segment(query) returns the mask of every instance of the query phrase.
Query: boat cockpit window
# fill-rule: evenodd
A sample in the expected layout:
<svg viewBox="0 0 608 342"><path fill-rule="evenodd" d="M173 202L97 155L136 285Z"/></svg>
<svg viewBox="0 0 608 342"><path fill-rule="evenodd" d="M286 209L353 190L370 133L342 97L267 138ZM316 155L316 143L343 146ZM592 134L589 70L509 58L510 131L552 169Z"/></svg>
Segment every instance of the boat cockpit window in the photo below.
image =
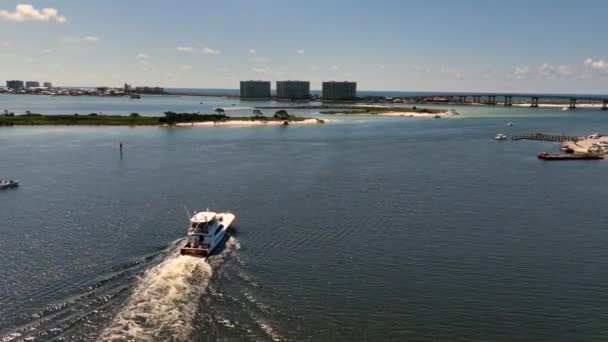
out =
<svg viewBox="0 0 608 342"><path fill-rule="evenodd" d="M198 229L203 233L208 233L208 229L209 227L207 222L203 222L198 224L197 229Z"/></svg>

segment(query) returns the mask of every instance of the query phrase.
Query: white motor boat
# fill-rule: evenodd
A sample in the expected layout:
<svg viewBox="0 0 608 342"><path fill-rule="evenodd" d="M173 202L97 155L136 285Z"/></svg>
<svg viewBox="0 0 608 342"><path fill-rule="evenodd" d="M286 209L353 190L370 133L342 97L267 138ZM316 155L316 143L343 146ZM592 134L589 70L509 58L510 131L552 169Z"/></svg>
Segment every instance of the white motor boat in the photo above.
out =
<svg viewBox="0 0 608 342"><path fill-rule="evenodd" d="M0 190L3 189L5 189L17 187L19 186L19 180L0 180Z"/></svg>
<svg viewBox="0 0 608 342"><path fill-rule="evenodd" d="M507 136L501 133L497 134L494 138L494 140L500 141L508 139L507 138Z"/></svg>
<svg viewBox="0 0 608 342"><path fill-rule="evenodd" d="M452 109L451 109L447 111L447 115L459 115L459 114L456 110Z"/></svg>
<svg viewBox="0 0 608 342"><path fill-rule="evenodd" d="M190 255L206 257L212 253L223 241L229 227L235 219L235 215L227 212L221 213L212 212L208 210L201 212L195 213L190 220L190 225L187 232L187 239L186 244L182 247L180 251L182 255Z"/></svg>

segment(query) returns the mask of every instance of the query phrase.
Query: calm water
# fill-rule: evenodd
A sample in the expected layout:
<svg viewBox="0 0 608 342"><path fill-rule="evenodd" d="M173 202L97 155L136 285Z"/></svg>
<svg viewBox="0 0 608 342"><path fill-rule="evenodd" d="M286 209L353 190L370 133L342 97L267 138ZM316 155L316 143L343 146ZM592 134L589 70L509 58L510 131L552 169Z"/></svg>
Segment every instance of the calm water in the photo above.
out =
<svg viewBox="0 0 608 342"><path fill-rule="evenodd" d="M534 155L541 150L557 151L555 144L520 141L494 142L494 134L538 131L577 134L608 131L608 114L597 110L560 111L552 109L461 107L462 117L441 119L364 116L334 118L340 120L326 125L275 127L156 128L152 127L34 127L0 128L0 177L22 179L22 187L0 193L0 334L7 340L35 336L40 340L88 341L97 339L176 340L278 340L563 341L608 339L608 236L606 207L608 162L598 161L554 163L540 162ZM238 222L224 249L208 261L176 255L187 223L184 205L191 210L209 208L235 212ZM120 159L117 143L125 144L125 155ZM225 105L227 100L209 99Z"/></svg>

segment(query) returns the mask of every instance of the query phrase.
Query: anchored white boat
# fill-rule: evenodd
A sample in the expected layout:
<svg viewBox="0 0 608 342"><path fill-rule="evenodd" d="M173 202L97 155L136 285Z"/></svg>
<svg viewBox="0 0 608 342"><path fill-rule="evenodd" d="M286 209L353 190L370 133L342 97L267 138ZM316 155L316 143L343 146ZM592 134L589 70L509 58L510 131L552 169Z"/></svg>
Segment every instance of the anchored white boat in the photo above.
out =
<svg viewBox="0 0 608 342"><path fill-rule="evenodd" d="M0 189L4 189L18 187L19 185L19 180L0 180Z"/></svg>
<svg viewBox="0 0 608 342"><path fill-rule="evenodd" d="M205 257L211 254L223 241L229 227L235 219L235 215L227 212L218 213L207 210L202 212L195 213L190 220L190 225L188 229L186 244L182 247L180 251L182 255L192 255Z"/></svg>
<svg viewBox="0 0 608 342"><path fill-rule="evenodd" d="M501 133L497 134L494 138L494 140L498 140L499 141L508 139L507 138L507 136Z"/></svg>

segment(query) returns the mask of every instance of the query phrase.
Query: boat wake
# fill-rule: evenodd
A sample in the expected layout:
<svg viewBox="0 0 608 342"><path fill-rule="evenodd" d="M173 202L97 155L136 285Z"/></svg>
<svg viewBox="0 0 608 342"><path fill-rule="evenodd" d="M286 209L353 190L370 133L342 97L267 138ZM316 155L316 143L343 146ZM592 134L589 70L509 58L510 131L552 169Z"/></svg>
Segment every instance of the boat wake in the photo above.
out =
<svg viewBox="0 0 608 342"><path fill-rule="evenodd" d="M157 264L175 252L182 239L173 242L167 247L124 264L115 268L95 279L75 293L71 293L66 297L34 312L23 312L23 318L17 327L0 335L0 342L39 340L49 340L90 341L96 338L101 323L114 316L113 311L114 304L122 302L128 297L132 287L130 286L145 269Z"/></svg>
<svg viewBox="0 0 608 342"><path fill-rule="evenodd" d="M101 334L98 340L105 341L123 341L127 340L148 341L169 340L186 341L192 339L192 324L196 315L201 297L205 291L213 274L212 266L216 267L233 247L239 244L231 236L226 243L224 250L218 255L210 257L209 261L202 258L190 256L183 256L177 251L161 263L146 271L141 277L138 285L125 305Z"/></svg>
<svg viewBox="0 0 608 342"><path fill-rule="evenodd" d="M204 259L190 256L174 255L144 273L139 284L124 308L119 313L99 338L103 341L115 341L134 340L143 341L176 339L181 340L189 340L191 333L191 323L196 313L200 296L206 288L212 273L211 267Z"/></svg>

